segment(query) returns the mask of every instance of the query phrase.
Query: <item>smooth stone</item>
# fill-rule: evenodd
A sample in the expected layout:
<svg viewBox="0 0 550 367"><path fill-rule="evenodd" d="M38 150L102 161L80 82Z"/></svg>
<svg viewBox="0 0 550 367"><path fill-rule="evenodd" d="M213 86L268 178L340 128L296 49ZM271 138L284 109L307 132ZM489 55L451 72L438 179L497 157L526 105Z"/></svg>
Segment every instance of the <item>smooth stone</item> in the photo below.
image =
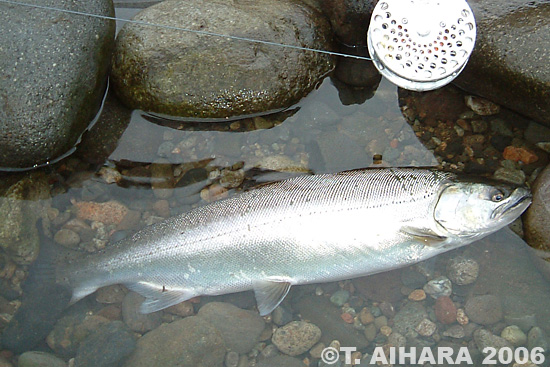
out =
<svg viewBox="0 0 550 367"><path fill-rule="evenodd" d="M501 337L494 335L489 331L484 329L477 329L473 334L474 341L478 348L484 354L486 355L490 352L483 350L488 347L497 349L497 351L503 348L507 348L512 349L512 344L506 340Z"/></svg>
<svg viewBox="0 0 550 367"><path fill-rule="evenodd" d="M54 237L55 242L61 245L66 247L73 248L77 246L80 242L80 236L75 232L69 229L62 229L57 232L56 233Z"/></svg>
<svg viewBox="0 0 550 367"><path fill-rule="evenodd" d="M314 324L302 321L293 321L277 329L274 333L272 339L273 344L283 353L292 356L299 355L309 350L318 342L321 337L321 330Z"/></svg>
<svg viewBox="0 0 550 367"><path fill-rule="evenodd" d="M334 340L340 341L341 345L353 347L360 349L367 346L367 342L363 333L355 329L352 324L348 324L342 321L341 316L341 309L332 304L328 298L317 296L307 295L298 300L294 306L295 311L300 313L303 319L308 321L318 326L322 333L321 340L324 344L328 345Z"/></svg>
<svg viewBox="0 0 550 367"><path fill-rule="evenodd" d="M222 367L226 352L226 348L221 333L209 322L197 316L191 316L168 324L164 324L146 334L138 340L136 349L123 366L127 367L175 366L184 367Z"/></svg>
<svg viewBox="0 0 550 367"><path fill-rule="evenodd" d="M415 330L418 324L428 317L426 310L422 304L418 302L409 302L402 307L396 314L393 320L393 330L407 337L412 336L416 336L416 332Z"/></svg>
<svg viewBox="0 0 550 367"><path fill-rule="evenodd" d="M137 293L133 292L128 292L125 296L122 302L122 318L124 322L131 330L142 333L155 329L162 323L161 312L157 312L146 314L140 313L140 307L145 298Z"/></svg>
<svg viewBox="0 0 550 367"><path fill-rule="evenodd" d="M467 258L461 256L459 257L455 257L450 260L447 266L447 274L450 280L454 283L458 285L467 285L473 283L477 279L479 272L479 264L475 260Z"/></svg>
<svg viewBox="0 0 550 367"><path fill-rule="evenodd" d="M286 355L278 355L273 357L261 360L254 366L258 367L305 367L304 363L299 359Z"/></svg>
<svg viewBox="0 0 550 367"><path fill-rule="evenodd" d="M550 32L550 24L546 21L550 16L550 3L545 0L510 0L503 6L502 2L497 0L481 0L470 3L476 19L477 38L474 50L469 59L467 66L454 82L458 86L472 93L486 98L522 114L538 122L550 125L550 96L547 92L550 81L550 72L546 66L548 58L545 50L550 48L549 40L545 35Z"/></svg>
<svg viewBox="0 0 550 367"><path fill-rule="evenodd" d="M87 337L80 345L76 353L75 364L76 367L107 367L120 366L125 359L132 353L136 346L136 338L131 330L125 324L120 321L115 321L110 323L102 325L94 332Z"/></svg>
<svg viewBox="0 0 550 367"><path fill-rule="evenodd" d="M550 344L547 337L544 331L539 327L534 326L529 332L527 336L527 341L528 349L531 350L534 348L542 348L542 353L548 353Z"/></svg>
<svg viewBox="0 0 550 367"><path fill-rule="evenodd" d="M259 340L260 335L264 329L265 323L262 317L256 312L241 309L229 303L217 302L210 302L201 307L197 316L207 321L220 331L227 348L240 354L244 354L249 352Z"/></svg>
<svg viewBox="0 0 550 367"><path fill-rule="evenodd" d="M115 90L124 103L133 108L179 116L210 117L224 117L262 112L291 106L311 90L332 66L331 59L323 54L263 45L218 37L210 37L177 30L141 26L136 24L126 24L119 33L113 62L112 79ZM242 37L269 40L290 45L320 49L330 49L330 24L319 12L300 1L286 0L273 2L268 0L239 3L237 7L232 0L219 0L215 2L203 0L186 1L180 0L168 0L150 7L139 13L134 20L230 35L236 32ZM143 73L143 64L149 72Z"/></svg>
<svg viewBox="0 0 550 367"><path fill-rule="evenodd" d="M530 329L536 325L536 318L535 314L506 314L504 320L509 324L518 326L526 334Z"/></svg>
<svg viewBox="0 0 550 367"><path fill-rule="evenodd" d="M337 306L343 306L349 299L350 295L349 291L341 289L332 294L330 298L330 301Z"/></svg>
<svg viewBox="0 0 550 367"><path fill-rule="evenodd" d="M503 316L501 301L498 297L489 294L487 295L475 296L468 299L465 305L465 311L471 321L483 325L487 325L494 324L501 320Z"/></svg>
<svg viewBox="0 0 550 367"><path fill-rule="evenodd" d="M533 200L530 206L524 216L524 222L525 237L528 244L532 247L546 252L550 251L550 227L548 224L550 220L550 165L539 174L532 187Z"/></svg>
<svg viewBox="0 0 550 367"><path fill-rule="evenodd" d="M442 296L450 296L452 293L452 285L450 280L447 277L441 276L431 280L423 286L424 291L428 294L433 298L436 299Z"/></svg>
<svg viewBox="0 0 550 367"><path fill-rule="evenodd" d="M44 352L36 351L31 351L23 353L19 356L18 361L18 367L66 367L67 363L60 358L52 354Z"/></svg>
<svg viewBox="0 0 550 367"><path fill-rule="evenodd" d="M109 323L111 321L103 317L95 315L89 316L85 316L81 313L74 315L69 315L62 318L57 322L54 328L47 337L46 341L49 347L59 355L65 357L74 357L80 345L89 335L93 333L101 327L101 325Z"/></svg>
<svg viewBox="0 0 550 367"><path fill-rule="evenodd" d="M293 317L292 313L284 306L280 305L272 311L272 319L273 323L279 326L282 326L292 321Z"/></svg>
<svg viewBox="0 0 550 367"><path fill-rule="evenodd" d="M111 54L114 45L115 25L113 21L51 11L23 6L6 5L0 9L0 34L5 35L0 60L0 94L4 104L0 111L0 167L19 168L30 168L37 164L45 164L70 152L97 113L104 95ZM112 0L95 0L77 4L70 0L31 0L26 3L107 16L115 15Z"/></svg>
<svg viewBox="0 0 550 367"><path fill-rule="evenodd" d="M501 337L508 341L509 342L515 347L523 345L527 342L527 338L526 334L517 326L515 325L511 325L504 328L501 333Z"/></svg>

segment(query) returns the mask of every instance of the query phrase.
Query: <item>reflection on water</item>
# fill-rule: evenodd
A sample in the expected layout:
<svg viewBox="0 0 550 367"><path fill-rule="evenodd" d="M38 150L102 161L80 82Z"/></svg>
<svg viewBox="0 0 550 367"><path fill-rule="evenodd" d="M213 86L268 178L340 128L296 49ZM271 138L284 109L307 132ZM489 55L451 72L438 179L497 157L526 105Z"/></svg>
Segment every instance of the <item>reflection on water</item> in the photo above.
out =
<svg viewBox="0 0 550 367"><path fill-rule="evenodd" d="M25 175L3 175L0 232L4 241L0 275L3 279L0 291L1 323L5 326L20 303L19 296L30 263L37 255L36 247L41 240L34 224L39 219L47 237L62 245L91 253L145 226L211 201L226 197L252 182L260 182L302 174L330 172L373 166L434 166L449 158L458 168L465 157L482 163L490 160L491 151L486 149L478 156L474 149L471 158L461 144L461 152L452 156L444 148L436 158L439 129L446 127L456 132L451 121L433 122L432 132L428 132L420 122L399 106L397 88L384 79L371 97L357 104L341 103L341 94L328 77L318 89L287 111L220 123L165 121L138 111L127 111L113 99L108 100L104 115L85 138L77 154L48 169ZM321 342L328 346L335 338L344 346L358 346L363 354L372 352L375 347L403 341L408 346L468 346L479 356L474 335L476 328L483 327L499 337L505 326L520 324L526 333L535 325L550 333L550 308L545 304L550 290L547 281L535 270L523 241L509 231L503 231L475 244L417 266L357 280L313 286L295 287L276 315L265 319L270 324L253 349L241 353L238 359L252 362L266 357L261 355L271 343L271 328L281 326L291 320L307 319L322 329ZM138 333L143 334L163 322L172 322L190 314L204 304L205 299L185 305L186 312L170 310L151 318L129 321L127 305L121 303L127 290L110 287L69 309L70 321L66 315L46 341L50 349L67 359L75 355L82 336L69 328L82 328L87 312L108 321L123 319L126 324L141 323ZM430 280L449 275L449 261L459 254L476 261L479 266L478 278L473 284L453 285L451 296L454 309L471 312L472 322L442 321L432 297L414 301L410 291L422 289ZM482 311L472 311L467 301L486 294L496 295L501 315L494 323L483 318ZM254 302L248 293L218 297L213 300L232 302L244 308L254 308ZM438 325L433 333L415 330L418 316ZM312 352L297 357L317 367L319 357ZM28 241L13 240L14 229L25 228ZM341 304L331 297L341 291L349 297ZM400 312L415 302L419 304L411 315ZM47 307L42 304L41 318L47 318ZM44 189L49 187L51 198L44 198Z"/></svg>

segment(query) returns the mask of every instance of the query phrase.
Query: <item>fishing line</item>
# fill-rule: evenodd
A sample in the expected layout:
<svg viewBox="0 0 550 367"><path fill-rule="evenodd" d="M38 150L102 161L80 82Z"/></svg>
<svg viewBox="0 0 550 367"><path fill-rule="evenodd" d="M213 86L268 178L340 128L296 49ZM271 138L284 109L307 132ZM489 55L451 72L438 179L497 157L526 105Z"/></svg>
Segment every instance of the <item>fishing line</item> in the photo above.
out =
<svg viewBox="0 0 550 367"><path fill-rule="evenodd" d="M229 35L206 31L196 30L174 26L165 25L130 19L126 19L90 13L40 5L26 3L8 0L0 0L0 3L22 6L32 8L59 12L69 14L101 19L119 21L128 23L186 32L193 33L206 36L224 38L234 40L286 48L312 52L361 60L371 61L372 59L368 57L354 55L329 51L280 43L244 37Z"/></svg>

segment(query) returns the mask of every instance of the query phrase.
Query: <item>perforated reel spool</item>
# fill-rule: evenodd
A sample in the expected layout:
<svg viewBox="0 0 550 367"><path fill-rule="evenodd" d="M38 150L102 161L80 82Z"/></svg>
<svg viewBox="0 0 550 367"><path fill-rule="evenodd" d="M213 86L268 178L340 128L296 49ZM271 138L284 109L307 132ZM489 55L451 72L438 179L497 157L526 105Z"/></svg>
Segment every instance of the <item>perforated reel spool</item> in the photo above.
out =
<svg viewBox="0 0 550 367"><path fill-rule="evenodd" d="M424 91L438 88L451 82L464 68L474 47L476 35L476 26L472 10L464 0L380 0L374 9L367 35L368 50L375 65L382 75L398 86L409 90Z"/></svg>

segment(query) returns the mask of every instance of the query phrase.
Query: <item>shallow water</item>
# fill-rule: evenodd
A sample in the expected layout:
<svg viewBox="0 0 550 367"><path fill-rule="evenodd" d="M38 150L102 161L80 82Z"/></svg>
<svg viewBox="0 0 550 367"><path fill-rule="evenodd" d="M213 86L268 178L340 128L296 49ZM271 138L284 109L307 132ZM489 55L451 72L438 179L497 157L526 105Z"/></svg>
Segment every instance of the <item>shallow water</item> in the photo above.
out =
<svg viewBox="0 0 550 367"><path fill-rule="evenodd" d="M137 111L126 111L111 99L98 122L85 137L76 154L42 171L40 179L32 175L30 186L36 186L36 181L46 182L51 200L40 196L3 199L1 216L7 217L18 207L38 198L38 211L50 238L64 228L78 234L78 239L64 238L73 248L92 252L147 225L214 200L232 195L247 186L298 174L332 172L372 166L441 166L462 169L466 163L458 153L449 158L448 152L439 153L432 140L421 141L425 127L406 116L408 108L400 107L398 88L383 79L371 98L365 99L363 91L339 90L328 76L319 87L296 105L283 112L219 123L169 120ZM393 326L394 316L409 300L410 289L406 280L411 271L422 275L426 281L448 273L448 261L461 253L479 263L479 276L474 284L454 287L453 300L462 309L467 299L475 295L493 294L499 298L503 315L499 321L483 326L498 336L506 325L525 319L535 318L535 325L550 333L549 283L536 269L528 248L522 240L509 230L504 230L484 240L409 269L394 271L371 278L310 287L295 287L283 305L296 320L309 311L301 306L300 299L314 294L326 298L340 289L348 290L353 296L339 311L353 316L366 307L379 315L384 314L388 325ZM2 311L4 323L8 321L19 298L14 292L18 293L29 268L22 260L17 264L4 254L0 276L4 279L2 297L13 302ZM472 346L471 337L454 338L443 335L450 326L438 323L438 331L433 335L411 339L413 344L435 346L447 341L454 346ZM372 353L375 346L385 345L388 338L378 331L374 340L367 343L364 334L365 325L358 323L341 343L356 343L351 338L358 337L361 352ZM131 212L121 220L113 208L99 210L95 203L114 201ZM94 294L76 311L98 313L107 304L96 301ZM30 174L2 174L2 192ZM248 294L213 299L234 302L243 307L254 308ZM345 337L341 331L324 328L321 340L327 346L334 339ZM38 216L23 215L10 223L32 229ZM435 301L429 297L422 302L431 321L437 321L433 311ZM266 340L245 356L252 362L270 340ZM355 96L361 103L345 105L339 98L343 94ZM318 359L306 353L297 358L317 367ZM517 116L505 110L498 118L516 122ZM528 180L537 167L524 167ZM179 317L165 313L163 321L171 321ZM452 131L460 116L446 126ZM383 303L391 303L393 311L385 311ZM484 156L483 162L490 162L492 157ZM515 135L521 136L524 131L521 127ZM494 158L497 162L503 159L497 154ZM462 114L470 116L465 106ZM490 166L487 171L494 171L496 166ZM338 318L332 322L345 323Z"/></svg>

